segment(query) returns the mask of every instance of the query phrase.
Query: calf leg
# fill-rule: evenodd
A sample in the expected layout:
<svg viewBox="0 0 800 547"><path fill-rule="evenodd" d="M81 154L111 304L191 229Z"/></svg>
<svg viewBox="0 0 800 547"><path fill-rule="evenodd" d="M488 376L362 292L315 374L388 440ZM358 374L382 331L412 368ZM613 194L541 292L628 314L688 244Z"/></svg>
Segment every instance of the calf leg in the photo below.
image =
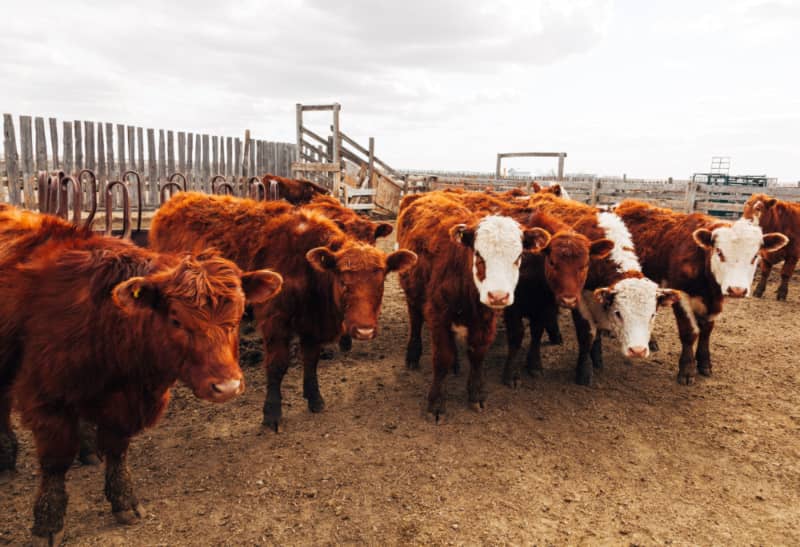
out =
<svg viewBox="0 0 800 547"><path fill-rule="evenodd" d="M516 358L518 352L522 344L523 334L523 321L520 309L516 304L505 308L504 313L504 320L506 328L507 340L507 355L502 378L503 383L508 386L514 388L518 387L520 379L519 367Z"/></svg>
<svg viewBox="0 0 800 547"><path fill-rule="evenodd" d="M767 260L763 259L760 264L760 278L758 284L753 292L753 296L758 298L762 297L765 291L769 275L774 264Z"/></svg>
<svg viewBox="0 0 800 547"><path fill-rule="evenodd" d="M70 416L49 414L44 416L26 417L26 421L32 425L40 467L40 484L34 505L33 544L47 546L60 544L64 531L64 520L68 499L65 484L65 476L78 451L79 441L77 419Z"/></svg>
<svg viewBox="0 0 800 547"><path fill-rule="evenodd" d="M82 420L79 423L79 433L80 441L78 459L82 465L98 465L100 461L97 455L97 431L94 425Z"/></svg>
<svg viewBox="0 0 800 547"><path fill-rule="evenodd" d="M699 336L696 354L697 367L699 374L706 376L711 376L712 372L712 366L710 358L710 336L714 326L714 321L698 317L697 319L699 330Z"/></svg>
<svg viewBox="0 0 800 547"><path fill-rule="evenodd" d="M493 336L493 332L489 332L479 327L477 328L470 328L468 336L468 357L470 364L470 371L467 386L469 404L475 410L480 411L485 408L487 398L488 394L486 389L483 368L483 362L489 345Z"/></svg>
<svg viewBox="0 0 800 547"><path fill-rule="evenodd" d="M684 295L681 299L672 306L676 321L682 347L681 354L679 360L679 370L677 378L678 383L688 385L693 384L696 372L695 359L693 351L695 342L698 336L698 331L693 314Z"/></svg>
<svg viewBox="0 0 800 547"><path fill-rule="evenodd" d="M559 345L563 344L563 340L558 321L558 309L555 309L553 314L548 317L547 323L544 327L548 335L548 340L551 345Z"/></svg>
<svg viewBox="0 0 800 547"><path fill-rule="evenodd" d="M541 376L543 373L543 369L541 357L541 341L543 333L546 328L545 323L539 315L535 314L531 317L529 327L531 340L528 352L526 358L526 371L533 376Z"/></svg>
<svg viewBox="0 0 800 547"><path fill-rule="evenodd" d="M104 457L106 467L104 492L107 499L111 504L113 516L120 524L132 524L144 517L144 511L133 490L132 478L127 465L127 452L131 438L116 430L100 426L98 430L98 440L99 448Z"/></svg>
<svg viewBox="0 0 800 547"><path fill-rule="evenodd" d="M591 347L590 354L591 359L592 363L594 369L600 370L604 368L602 353L602 337L599 331L595 336Z"/></svg>
<svg viewBox="0 0 800 547"><path fill-rule="evenodd" d="M777 292L777 300L786 301L788 294L788 286L792 275L798 261L798 257L786 257L781 272L781 282Z"/></svg>
<svg viewBox="0 0 800 547"><path fill-rule="evenodd" d="M304 370L303 379L303 395L307 401L310 412L318 413L323 411L325 404L319 390L317 370L320 352L320 344L316 341L303 338L301 341L301 346Z"/></svg>
<svg viewBox="0 0 800 547"><path fill-rule="evenodd" d="M265 336L265 361L267 381L267 388L266 397L263 409L263 425L278 432L282 415L282 405L281 384L289 365L289 346L290 340L288 335L270 337L268 344Z"/></svg>
<svg viewBox="0 0 800 547"><path fill-rule="evenodd" d="M18 443L17 438L12 428L10 419L11 407L11 399L10 386L0 386L0 472L15 469L18 450Z"/></svg>
<svg viewBox="0 0 800 547"><path fill-rule="evenodd" d="M423 322L423 313L422 309L418 303L410 298L407 298L407 304L409 319L409 338L406 353L406 368L414 370L419 369L422 350L422 341L421 334Z"/></svg>
<svg viewBox="0 0 800 547"><path fill-rule="evenodd" d="M581 314L578 310L572 310L572 316L576 331L576 336L578 341L579 351L575 374L575 382L580 385L590 385L593 373L590 358L590 353L596 332L595 327L585 318Z"/></svg>
<svg viewBox="0 0 800 547"><path fill-rule="evenodd" d="M445 381L447 373L451 370L456 357L456 347L453 333L448 323L442 322L430 323L432 344L433 362L433 381L428 396L428 412L432 413L438 422L441 415L445 413L445 406L446 386Z"/></svg>

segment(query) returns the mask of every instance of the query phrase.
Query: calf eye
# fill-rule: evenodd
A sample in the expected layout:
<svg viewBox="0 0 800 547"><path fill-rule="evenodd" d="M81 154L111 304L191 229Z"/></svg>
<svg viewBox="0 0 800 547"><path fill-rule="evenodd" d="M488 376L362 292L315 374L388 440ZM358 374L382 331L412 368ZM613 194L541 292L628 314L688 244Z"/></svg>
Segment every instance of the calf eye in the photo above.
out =
<svg viewBox="0 0 800 547"><path fill-rule="evenodd" d="M622 315L620 311L619 310L615 310L615 316L621 321L623 320Z"/></svg>
<svg viewBox="0 0 800 547"><path fill-rule="evenodd" d="M176 328L180 328L181 326L181 324L177 319L173 318L169 321L171 321L171 325Z"/></svg>
<svg viewBox="0 0 800 547"><path fill-rule="evenodd" d="M721 249L717 248L716 251L717 256L719 257L720 261L724 261L725 259L723 252L722 253Z"/></svg>

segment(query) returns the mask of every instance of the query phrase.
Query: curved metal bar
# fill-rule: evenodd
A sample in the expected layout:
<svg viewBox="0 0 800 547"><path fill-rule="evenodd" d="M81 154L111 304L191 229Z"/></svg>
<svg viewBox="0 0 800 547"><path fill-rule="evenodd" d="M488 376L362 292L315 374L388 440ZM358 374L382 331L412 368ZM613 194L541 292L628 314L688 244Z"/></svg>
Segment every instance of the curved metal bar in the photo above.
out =
<svg viewBox="0 0 800 547"><path fill-rule="evenodd" d="M65 219L68 219L68 190L71 182L73 196L73 217L72 222L76 227L80 224L82 208L82 188L79 182L71 176L65 176L59 180L60 191L58 193L59 199L58 208L55 214Z"/></svg>
<svg viewBox="0 0 800 547"><path fill-rule="evenodd" d="M224 180L223 182L219 184L219 185L214 193L221 195L226 195L235 196L235 189L233 184ZM221 190L225 190L224 192Z"/></svg>
<svg viewBox="0 0 800 547"><path fill-rule="evenodd" d="M89 169L82 169L77 175L76 179L79 185L83 188L84 176L88 174L90 176L89 181L91 185L89 190L91 195L91 209L84 225L85 226L90 227L96 214L98 202L98 197L97 178L95 172Z"/></svg>
<svg viewBox="0 0 800 547"><path fill-rule="evenodd" d="M110 236L112 232L113 198L113 188L118 185L121 188L123 200L123 228L122 239L130 239L131 232L130 217L130 205L128 189L126 185L123 181L112 181L107 184L105 197L106 201L106 206L105 235Z"/></svg>
<svg viewBox="0 0 800 547"><path fill-rule="evenodd" d="M173 182L167 182L160 188L160 204L163 205L167 200L173 196L175 192L171 190L179 192L183 190L180 184ZM170 192L169 198L166 197L166 192L169 188Z"/></svg>
<svg viewBox="0 0 800 547"><path fill-rule="evenodd" d="M122 174L121 179L122 181L127 183L129 175L133 175L136 179L137 191L137 201L138 209L137 226L136 230L138 234L141 230L143 207L142 182L139 173L133 170L127 170Z"/></svg>
<svg viewBox="0 0 800 547"><path fill-rule="evenodd" d="M182 180L182 191L188 191L187 178L183 173L179 172L174 172L167 179L168 183L175 183L174 179L180 177ZM163 204L163 199L162 202Z"/></svg>
<svg viewBox="0 0 800 547"><path fill-rule="evenodd" d="M225 176L219 174L212 177L210 183L212 194L220 194L219 189L217 185L223 186L229 190L226 194L233 195L234 193L232 184L226 182Z"/></svg>
<svg viewBox="0 0 800 547"><path fill-rule="evenodd" d="M266 200L267 194L266 188L261 180L258 176L252 176L247 180L246 186L248 190L248 194L251 199L258 201L261 199L262 194Z"/></svg>

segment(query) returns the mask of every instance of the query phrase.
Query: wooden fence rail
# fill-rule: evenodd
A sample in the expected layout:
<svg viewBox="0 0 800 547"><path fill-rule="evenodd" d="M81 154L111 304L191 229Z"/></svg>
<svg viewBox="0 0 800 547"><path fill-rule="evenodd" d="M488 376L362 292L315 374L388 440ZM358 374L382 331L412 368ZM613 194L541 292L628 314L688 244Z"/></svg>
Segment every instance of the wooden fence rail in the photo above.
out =
<svg viewBox="0 0 800 547"><path fill-rule="evenodd" d="M573 199L596 206L609 206L626 199L637 199L675 210L686 212L701 212L715 216L736 218L741 215L744 204L753 193L766 193L783 200L800 202L800 187L774 186L767 187L695 183L689 180L589 179L567 178L561 181L549 180L544 184L560 183ZM458 187L473 190L482 190L490 187L499 192L519 187L530 191L531 178L496 179L492 177L480 176L474 177L432 174L427 176L421 172L405 173L409 191L422 191Z"/></svg>
<svg viewBox="0 0 800 547"><path fill-rule="evenodd" d="M144 203L150 208L158 206L160 187L175 170L185 173L190 189L211 192L210 178L221 174L230 182L238 183L245 177L268 173L291 177L291 165L297 158L296 145L292 143L274 142L251 138L248 144L251 151L247 164L242 163L243 139L206 134L150 128L91 121L63 121L60 134L58 120L50 117L46 125L44 117L19 116L16 124L12 114L3 114L3 160L0 164L0 200L29 208L36 208L35 173L44 170L75 173L86 167L97 173L101 197L105 183L120 178L126 170L137 170L142 178ZM49 140L46 135L45 128L49 128ZM136 195L132 188L132 203Z"/></svg>

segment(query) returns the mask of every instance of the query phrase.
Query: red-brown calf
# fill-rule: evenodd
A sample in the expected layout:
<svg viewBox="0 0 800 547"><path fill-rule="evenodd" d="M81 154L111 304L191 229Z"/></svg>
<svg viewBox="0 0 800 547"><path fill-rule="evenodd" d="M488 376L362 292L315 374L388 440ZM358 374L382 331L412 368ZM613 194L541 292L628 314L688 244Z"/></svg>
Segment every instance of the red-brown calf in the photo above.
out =
<svg viewBox="0 0 800 547"><path fill-rule="evenodd" d="M800 204L779 200L764 194L755 194L749 198L744 207L744 218L755 221L765 232L781 232L789 238L788 244L782 249L773 253L763 253L760 266L761 277L753 294L757 297L763 296L769 275L773 266L783 261L784 265L781 271L781 280L777 293L777 300L787 300L789 282L800 257Z"/></svg>
<svg viewBox="0 0 800 547"><path fill-rule="evenodd" d="M330 193L327 189L311 181L300 179L293 179L270 174L265 174L262 178L262 182L266 189L268 198L273 199L283 199L294 205L308 203L317 195L324 195Z"/></svg>
<svg viewBox="0 0 800 547"><path fill-rule="evenodd" d="M415 263L416 255L403 250L388 254L347 236L334 222L320 214L302 209L284 208L277 202L261 202L224 196L210 196L194 193L181 193L162 207L153 219L150 244L162 251L188 250L211 245L244 268L271 268L284 277L284 289L276 298L264 304L254 306L254 315L263 333L267 376L267 395L263 411L265 425L277 431L281 420L281 383L289 365L289 344L294 335L299 335L304 367L303 393L312 412L321 412L325 405L319 390L317 367L322 344L334 341L345 333L358 340L369 340L377 336L379 315L386 273L402 271Z"/></svg>
<svg viewBox="0 0 800 547"><path fill-rule="evenodd" d="M97 425L98 446L106 462L106 495L119 522L131 523L142 514L125 461L129 442L139 431L156 423L168 403L170 388L177 379L189 386L197 397L221 403L241 393L245 385L238 363L238 328L246 298L255 303L269 299L280 289L281 277L267 270L244 274L235 264L212 253L205 256L172 256L141 249L131 243L92 234L53 217L19 211L0 220L4 250L8 251L0 268L0 434L0 460L8 469L15 466L15 438L9 420L12 399L25 425L33 431L41 470L41 482L34 508L34 541L43 544L57 544L62 536L67 499L64 480L79 446L79 419Z"/></svg>

